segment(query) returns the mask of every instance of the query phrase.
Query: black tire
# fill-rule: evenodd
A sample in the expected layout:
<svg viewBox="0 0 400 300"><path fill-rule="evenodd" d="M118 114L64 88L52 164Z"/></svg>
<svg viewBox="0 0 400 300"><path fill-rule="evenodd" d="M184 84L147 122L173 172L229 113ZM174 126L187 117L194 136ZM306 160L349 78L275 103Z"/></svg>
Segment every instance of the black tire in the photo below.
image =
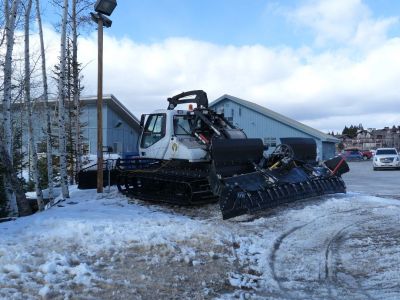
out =
<svg viewBox="0 0 400 300"><path fill-rule="evenodd" d="M377 168L375 167L372 168L374 169L372 170L377 171Z"/></svg>
<svg viewBox="0 0 400 300"><path fill-rule="evenodd" d="M365 154L363 157L364 162L366 160L368 160L368 158Z"/></svg>

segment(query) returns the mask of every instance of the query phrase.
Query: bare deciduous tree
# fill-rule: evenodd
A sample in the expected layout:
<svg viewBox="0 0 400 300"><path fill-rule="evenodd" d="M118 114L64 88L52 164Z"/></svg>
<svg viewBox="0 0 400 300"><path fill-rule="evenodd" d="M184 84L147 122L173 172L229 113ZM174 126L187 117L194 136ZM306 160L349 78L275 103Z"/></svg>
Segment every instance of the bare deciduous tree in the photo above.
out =
<svg viewBox="0 0 400 300"><path fill-rule="evenodd" d="M68 7L68 0L64 0L63 10L63 14L61 26L60 58L60 72L58 80L58 95L59 107L58 115L59 141L60 168L62 195L64 199L69 198L68 179L67 169L66 152L65 120L65 93L64 89L65 85L65 78L66 74L65 69L66 47L66 31L67 27Z"/></svg>
<svg viewBox="0 0 400 300"><path fill-rule="evenodd" d="M28 113L28 121L29 139L30 153L32 161L32 170L34 181L38 207L41 212L44 208L42 191L40 185L40 178L38 168L38 159L36 142L36 138L34 133L33 124L32 108L31 93L31 87L30 52L30 40L29 36L30 24L30 19L32 3L32 0L28 0L25 7L25 20L24 29L25 43L24 59L25 63L24 74L24 99L27 107Z"/></svg>
<svg viewBox="0 0 400 300"><path fill-rule="evenodd" d="M52 145L51 114L50 109L48 101L49 99L48 92L48 86L46 68L46 59L43 33L41 17L40 10L40 5L39 0L35 0L36 8L36 14L38 25L39 34L40 42L40 48L42 67L43 94L42 98L45 102L46 120L46 134L47 156L47 171L48 179L49 199L51 203L54 198L53 170L52 155Z"/></svg>
<svg viewBox="0 0 400 300"><path fill-rule="evenodd" d="M5 30L6 46L6 53L4 63L4 76L3 115L4 139L5 145L7 152L10 157L12 156L12 126L11 113L12 91L12 57L14 45L15 22L16 20L17 10L20 4L20 0L13 0L11 8L9 12L8 17L6 14L6 26ZM10 160L12 165L12 158L11 160Z"/></svg>
<svg viewBox="0 0 400 300"><path fill-rule="evenodd" d="M80 99L79 76L79 66L77 56L78 50L77 41L78 37L77 28L78 24L77 19L77 0L72 0L72 14L71 18L72 36L72 62L73 88L73 99L75 111L75 124L76 128L75 141L75 149L76 157L75 168L76 174L80 171L82 163L82 158L81 160L82 152L81 140L80 117Z"/></svg>
<svg viewBox="0 0 400 300"><path fill-rule="evenodd" d="M3 96L3 111L2 126L4 131L3 138L0 143L2 144L1 147L5 150L2 154L7 156L2 158L3 162L4 176L4 185L7 201L7 209L11 215L18 215L18 209L16 195L18 191L14 189L15 187L12 182L13 174L7 173L8 171L13 172L12 149L12 126L11 113L12 91L12 57L14 45L14 38L17 10L20 4L20 0L13 0L10 11L7 1L6 0L4 5L5 11L5 34L6 52L3 66L3 89L4 87ZM5 162L11 165L4 165Z"/></svg>

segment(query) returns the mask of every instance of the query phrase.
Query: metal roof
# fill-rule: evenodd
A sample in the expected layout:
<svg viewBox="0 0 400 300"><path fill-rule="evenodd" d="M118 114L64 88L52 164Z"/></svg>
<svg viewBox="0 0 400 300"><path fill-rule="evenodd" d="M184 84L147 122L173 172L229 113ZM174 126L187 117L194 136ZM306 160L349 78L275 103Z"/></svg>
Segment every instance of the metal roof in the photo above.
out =
<svg viewBox="0 0 400 300"><path fill-rule="evenodd" d="M273 111L255 103L248 101L226 94L217 99L210 103L210 107L214 106L219 103L225 100L229 100L241 105L247 108L286 125L294 128L320 140L323 141L338 143L340 142L340 140L332 136L326 134L318 130L304 124Z"/></svg>
<svg viewBox="0 0 400 300"><path fill-rule="evenodd" d="M103 94L103 104L109 105L112 109L118 113L120 117L124 119L130 126L140 131L140 123L139 119L130 112L113 94ZM96 105L97 101L97 95L95 96L81 96L80 99L84 104L91 104ZM34 102L34 106L42 106L46 103L42 100ZM56 99L49 99L49 105L54 105L59 101Z"/></svg>

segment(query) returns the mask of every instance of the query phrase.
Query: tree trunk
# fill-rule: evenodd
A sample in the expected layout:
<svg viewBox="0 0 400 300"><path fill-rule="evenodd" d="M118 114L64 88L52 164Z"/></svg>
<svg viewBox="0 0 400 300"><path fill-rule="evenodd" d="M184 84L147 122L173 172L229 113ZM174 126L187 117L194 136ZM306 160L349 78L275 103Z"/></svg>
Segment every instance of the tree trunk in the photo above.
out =
<svg viewBox="0 0 400 300"><path fill-rule="evenodd" d="M3 49L3 46L6 40L6 31L5 29L9 28L9 13L10 15L9 6L9 1L3 1L4 7L4 30L2 27L1 31L2 35L1 34L1 39L0 48ZM1 128L3 128L3 117L2 115L1 122ZM4 107L1 107L1 111L3 114L3 111ZM3 58L4 53L1 54L2 58ZM1 90L2 92L4 91L2 90Z"/></svg>
<svg viewBox="0 0 400 300"><path fill-rule="evenodd" d="M47 171L48 179L49 199L52 204L54 197L53 170L52 152L52 143L51 136L52 138L51 121L51 114L48 102L48 88L46 68L46 62L44 42L42 25L39 0L35 0L36 4L36 14L38 25L40 42L42 69L43 93L43 99L45 103L46 118L47 123L46 130L47 155Z"/></svg>
<svg viewBox="0 0 400 300"><path fill-rule="evenodd" d="M59 110L58 114L59 128L59 144L60 166L61 183L62 193L63 198L69 198L68 181L67 169L66 154L66 147L65 124L65 76L66 42L66 33L68 10L68 0L64 0L63 11L63 15L61 27L60 59L60 72L58 82L58 92Z"/></svg>
<svg viewBox="0 0 400 300"><path fill-rule="evenodd" d="M76 8L77 4L77 0L72 0L72 21L71 19L72 27L72 48L73 84L73 97L75 112L75 157L75 168L76 174L80 171L82 164L82 151L81 140L80 133L81 135L80 122L80 103L79 72L79 66L77 58L78 47L77 46L77 40L78 36L77 31L77 13Z"/></svg>
<svg viewBox="0 0 400 300"><path fill-rule="evenodd" d="M10 20L9 13L10 15L9 8L9 1L3 1L4 7L4 30L2 30L2 32L0 48L3 49L3 44L6 43L6 35L7 37L6 29L9 28L9 18ZM3 95L3 100L2 98L3 104L1 108L0 107L1 115L1 123L0 130L4 130L4 121L5 117L4 115L5 111L4 100L5 100ZM2 61L3 59L3 54L4 56L3 52L1 55ZM0 92L4 92L3 88ZM4 69L3 67L3 71L4 73Z"/></svg>
<svg viewBox="0 0 400 300"><path fill-rule="evenodd" d="M20 0L13 0L11 10L6 22L7 26L5 30L6 34L6 52L4 64L4 81L3 114L3 121L5 144L6 149L9 156L12 165L12 128L11 111L12 89L12 56L14 44L15 21L16 19L17 9L20 3Z"/></svg>
<svg viewBox="0 0 400 300"><path fill-rule="evenodd" d="M67 61L66 74L67 81L66 88L66 97L68 105L67 106L68 114L67 112L68 120L67 136L68 140L68 157L69 179L69 184L72 185L74 184L74 170L75 166L74 162L75 154L75 150L73 138L74 138L73 134L74 110L74 106L72 105L73 101L71 101L72 97L71 84L72 62L71 55L71 46L69 38L67 41L67 58L66 63Z"/></svg>
<svg viewBox="0 0 400 300"><path fill-rule="evenodd" d="M38 161L37 148L34 135L33 124L32 107L30 91L30 52L29 47L30 43L29 39L30 17L32 4L32 0L28 0L27 6L25 8L25 22L24 26L25 40L25 63L24 86L24 99L27 106L28 112L28 118L29 140L30 151L32 159L32 171L35 185L35 189L37 198L37 202L39 211L41 211L44 209L43 196L42 191L40 185L40 179L38 167Z"/></svg>
<svg viewBox="0 0 400 300"><path fill-rule="evenodd" d="M8 3L4 3L5 15L5 30L6 52L4 60L3 74L4 78L3 87L4 87L3 96L3 107L2 130L5 132L1 134L2 136L1 147L5 151L1 160L7 160L8 165L3 164L2 168L6 171L8 167L13 171L12 164L13 166L12 155L12 128L11 111L12 89L12 56L14 44L15 21L16 19L17 9L20 3L20 0L13 0L10 12ZM18 215L18 190L15 190L11 179L15 174L5 172L3 181L7 199L7 205L8 213L13 216Z"/></svg>

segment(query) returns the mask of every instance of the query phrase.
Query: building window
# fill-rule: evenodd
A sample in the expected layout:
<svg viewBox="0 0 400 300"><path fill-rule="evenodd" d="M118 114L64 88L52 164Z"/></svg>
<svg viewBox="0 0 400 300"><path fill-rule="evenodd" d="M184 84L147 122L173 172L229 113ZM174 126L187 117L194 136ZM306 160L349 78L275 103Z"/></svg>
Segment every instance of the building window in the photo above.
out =
<svg viewBox="0 0 400 300"><path fill-rule="evenodd" d="M234 115L234 109L231 109L231 116L233 119Z"/></svg>
<svg viewBox="0 0 400 300"><path fill-rule="evenodd" d="M239 109L238 115L241 116L242 113L241 108L240 106Z"/></svg>
<svg viewBox="0 0 400 300"><path fill-rule="evenodd" d="M270 147L276 147L276 138L274 137L264 137L263 140L264 145Z"/></svg>

